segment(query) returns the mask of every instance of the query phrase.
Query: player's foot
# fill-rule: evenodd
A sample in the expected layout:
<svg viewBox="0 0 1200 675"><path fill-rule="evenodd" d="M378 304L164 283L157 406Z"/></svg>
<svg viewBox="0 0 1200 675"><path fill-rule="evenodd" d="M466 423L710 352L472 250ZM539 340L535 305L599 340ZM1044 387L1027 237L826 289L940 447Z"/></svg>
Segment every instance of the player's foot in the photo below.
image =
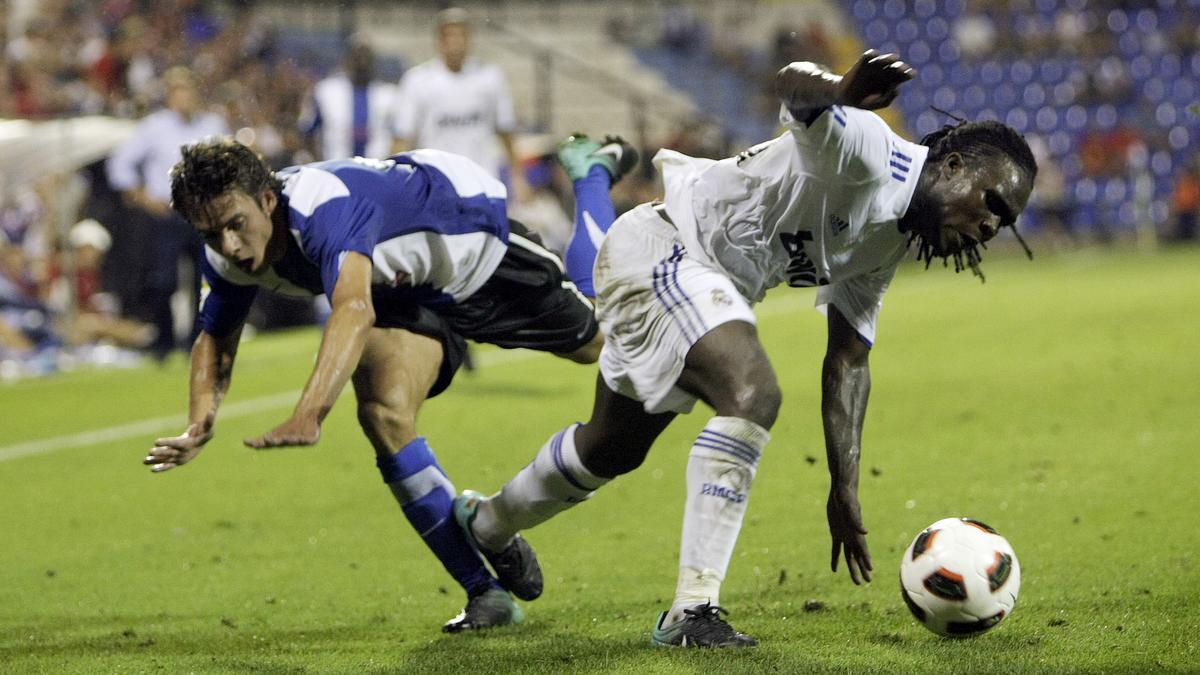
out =
<svg viewBox="0 0 1200 675"><path fill-rule="evenodd" d="M482 493L466 489L461 496L456 497L453 503L454 517L471 545L484 556L493 569L501 585L522 600L530 601L539 597L543 589L543 574L533 549L518 533L502 551L494 552L484 547L476 540L472 527L481 500L486 499Z"/></svg>
<svg viewBox="0 0 1200 675"><path fill-rule="evenodd" d="M662 613L652 634L652 642L653 646L676 647L698 647L703 648L748 647L758 645L756 640L736 630L721 617L721 613L728 614L723 608L706 603L684 611L686 617L666 628L661 627L667 616L667 612Z"/></svg>
<svg viewBox="0 0 1200 675"><path fill-rule="evenodd" d="M520 623L524 620L524 613L507 591L497 588L493 588L469 599L468 603L461 613L443 625L443 632L452 633L489 628Z"/></svg>
<svg viewBox="0 0 1200 675"><path fill-rule="evenodd" d="M596 141L584 134L576 133L559 143L556 154L558 160L573 182L586 177L593 166L599 165L605 167L614 184L626 175L637 165L639 157L638 150L619 136L606 136L603 142Z"/></svg>

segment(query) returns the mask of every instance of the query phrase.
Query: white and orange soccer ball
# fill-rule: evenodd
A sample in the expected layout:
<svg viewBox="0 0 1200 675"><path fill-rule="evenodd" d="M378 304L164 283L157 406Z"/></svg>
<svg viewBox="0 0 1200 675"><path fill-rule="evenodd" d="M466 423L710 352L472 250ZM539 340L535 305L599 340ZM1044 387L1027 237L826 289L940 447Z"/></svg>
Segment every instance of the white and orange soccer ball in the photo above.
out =
<svg viewBox="0 0 1200 675"><path fill-rule="evenodd" d="M904 554L900 570L901 592L906 605L919 622L933 632L943 636L962 637L977 635L992 629L1011 613L1017 599L1020 583L1020 568L1016 555L1007 540L986 524L969 518L945 518L934 523L917 535Z"/></svg>

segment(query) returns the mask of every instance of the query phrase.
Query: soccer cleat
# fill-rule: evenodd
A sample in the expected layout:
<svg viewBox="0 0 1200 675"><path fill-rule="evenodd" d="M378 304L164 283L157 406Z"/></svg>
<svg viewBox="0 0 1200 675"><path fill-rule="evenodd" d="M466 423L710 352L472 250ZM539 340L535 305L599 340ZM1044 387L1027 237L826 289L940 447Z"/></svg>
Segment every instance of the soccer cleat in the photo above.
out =
<svg viewBox="0 0 1200 675"><path fill-rule="evenodd" d="M706 603L684 611L686 617L664 629L662 626L667 616L667 612L662 613L653 632L651 641L654 646L711 648L748 647L758 645L756 640L736 630L722 618L720 614L729 614L723 608Z"/></svg>
<svg viewBox="0 0 1200 675"><path fill-rule="evenodd" d="M614 184L630 172L638 163L639 154L636 148L618 136L606 136L602 144L584 134L576 133L559 143L556 156L573 182L587 176L592 167L597 165L604 166Z"/></svg>
<svg viewBox="0 0 1200 675"><path fill-rule="evenodd" d="M489 628L520 623L524 620L524 613L507 591L496 588L492 588L469 599L468 603L461 613L443 625L443 632L452 633Z"/></svg>
<svg viewBox="0 0 1200 675"><path fill-rule="evenodd" d="M473 548L483 555L495 572L501 585L522 600L530 601L539 597L543 589L543 574L533 549L519 534L514 536L510 543L501 552L493 552L480 545L474 535L471 526L475 518L480 501L486 497L482 493L470 490L464 490L463 494L455 498L452 506L455 519Z"/></svg>

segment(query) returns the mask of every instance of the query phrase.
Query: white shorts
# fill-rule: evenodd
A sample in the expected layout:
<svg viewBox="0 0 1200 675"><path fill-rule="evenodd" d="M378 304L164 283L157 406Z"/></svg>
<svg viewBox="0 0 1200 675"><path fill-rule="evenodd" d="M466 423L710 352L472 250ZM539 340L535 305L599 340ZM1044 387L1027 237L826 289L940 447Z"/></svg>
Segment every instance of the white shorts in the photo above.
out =
<svg viewBox="0 0 1200 675"><path fill-rule="evenodd" d="M641 402L648 413L689 412L698 399L676 386L690 348L704 335L725 322L738 321L757 324L749 303L722 271L689 258L674 226L663 219L651 204L643 204L621 216L611 227L597 255L594 279L598 320L606 339L600 358L600 371L610 389Z"/></svg>

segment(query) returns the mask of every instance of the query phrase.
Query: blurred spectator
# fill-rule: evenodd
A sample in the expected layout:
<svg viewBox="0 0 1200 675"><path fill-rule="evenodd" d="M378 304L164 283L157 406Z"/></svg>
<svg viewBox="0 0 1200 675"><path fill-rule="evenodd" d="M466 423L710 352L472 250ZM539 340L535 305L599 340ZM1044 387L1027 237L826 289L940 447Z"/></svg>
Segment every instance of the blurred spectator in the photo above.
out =
<svg viewBox="0 0 1200 675"><path fill-rule="evenodd" d="M0 357L5 349L17 352L29 352L37 346L54 343L54 337L51 331L49 312L39 298L39 285L32 273L27 256L23 250L0 235Z"/></svg>
<svg viewBox="0 0 1200 675"><path fill-rule="evenodd" d="M111 234L95 219L85 219L72 226L68 239L71 255L72 270L71 275L75 281L73 291L69 287L68 278L55 271L48 305L65 320L59 331L70 345L81 345L101 341L127 348L145 348L152 344L156 336L156 330L149 324L122 318L118 315L116 301L101 289L101 268L104 256L112 244Z"/></svg>
<svg viewBox="0 0 1200 675"><path fill-rule="evenodd" d="M1127 156L1130 148L1142 142L1139 132L1125 124L1096 125L1085 133L1080 144L1081 167L1084 175L1096 177L1124 176L1127 172Z"/></svg>
<svg viewBox="0 0 1200 675"><path fill-rule="evenodd" d="M392 119L397 104L395 85L375 80L376 58L374 52L367 43L359 41L351 45L344 58L344 69L318 82L301 116L300 125L302 132L310 139L319 134L320 144L316 159L335 159L355 156L374 157L387 157L393 144Z"/></svg>
<svg viewBox="0 0 1200 675"><path fill-rule="evenodd" d="M997 32L996 24L992 17L986 12L976 12L961 14L953 23L952 34L962 56L968 59L978 59L983 58L990 54L995 47Z"/></svg>
<svg viewBox="0 0 1200 675"><path fill-rule="evenodd" d="M514 135L517 125L511 95L506 78L498 67L469 57L470 35L467 12L459 8L450 8L438 13L436 24L438 57L409 69L401 78L396 119L396 152L416 148L433 148L453 152L470 158L498 177L502 177L501 158L497 150L496 138L502 143L512 196L519 202L528 200L529 191L514 145Z"/></svg>
<svg viewBox="0 0 1200 675"><path fill-rule="evenodd" d="M1042 227L1053 248L1066 248L1074 244L1074 234L1071 227L1072 211L1064 174L1058 159L1050 151L1044 139L1040 136L1033 135L1026 138L1037 162L1038 172L1036 177L1030 205L1041 220Z"/></svg>
<svg viewBox="0 0 1200 675"><path fill-rule="evenodd" d="M1175 181L1171 201L1175 217L1175 228L1171 238L1181 241L1195 241L1197 237L1197 226L1200 219L1200 154L1195 154L1180 170Z"/></svg>
<svg viewBox="0 0 1200 675"><path fill-rule="evenodd" d="M223 116L202 110L200 95L193 74L185 67L174 67L164 75L167 92L166 107L144 118L129 139L113 153L108 162L108 177L113 188L121 192L132 217L117 231L130 246L141 246L139 258L145 265L139 286L143 295L132 304L139 310L139 316L153 324L159 332L153 350L158 357L164 357L176 344L176 321L172 313L171 298L179 286L179 263L182 258L190 266L191 316L183 325L184 331L190 331L199 295L199 263L202 247L200 239L191 227L170 209L169 169L181 158L180 147L207 136L228 134L228 129Z"/></svg>
<svg viewBox="0 0 1200 675"><path fill-rule="evenodd" d="M694 10L686 4L681 2L671 2L663 9L662 18L662 31L660 39L662 45L680 55L688 55L702 45L704 37L703 26L696 15Z"/></svg>

